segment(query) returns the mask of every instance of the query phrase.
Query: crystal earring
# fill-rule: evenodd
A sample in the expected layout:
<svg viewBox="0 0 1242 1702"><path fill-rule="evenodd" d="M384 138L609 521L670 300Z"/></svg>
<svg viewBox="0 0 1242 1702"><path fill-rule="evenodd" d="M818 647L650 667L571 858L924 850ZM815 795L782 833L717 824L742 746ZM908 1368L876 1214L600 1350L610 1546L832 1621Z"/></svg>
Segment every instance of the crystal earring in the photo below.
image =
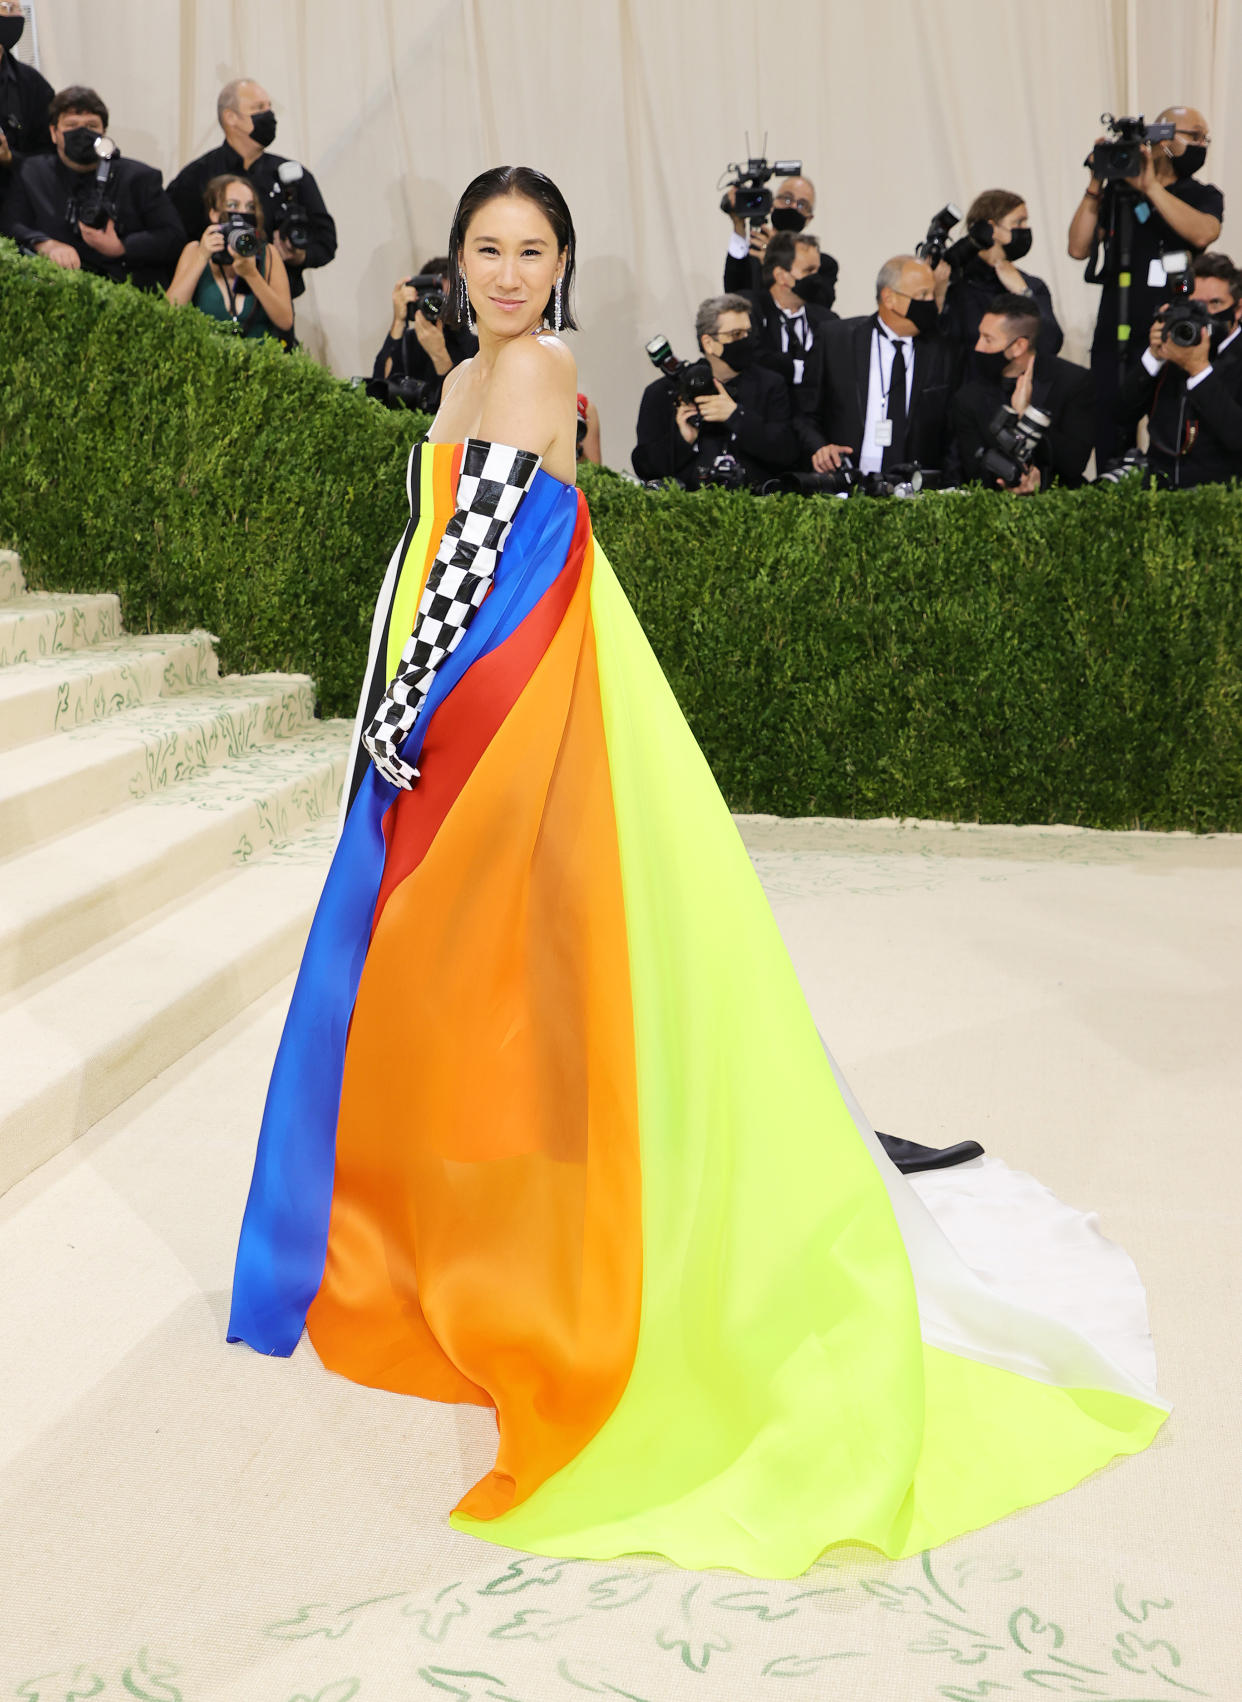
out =
<svg viewBox="0 0 1242 1702"><path fill-rule="evenodd" d="M554 329L558 334L563 328L562 278L558 277L556 281L554 296Z"/></svg>
<svg viewBox="0 0 1242 1702"><path fill-rule="evenodd" d="M472 334L476 328L472 315L466 279L463 272L459 278L459 319L464 319L467 328Z"/></svg>

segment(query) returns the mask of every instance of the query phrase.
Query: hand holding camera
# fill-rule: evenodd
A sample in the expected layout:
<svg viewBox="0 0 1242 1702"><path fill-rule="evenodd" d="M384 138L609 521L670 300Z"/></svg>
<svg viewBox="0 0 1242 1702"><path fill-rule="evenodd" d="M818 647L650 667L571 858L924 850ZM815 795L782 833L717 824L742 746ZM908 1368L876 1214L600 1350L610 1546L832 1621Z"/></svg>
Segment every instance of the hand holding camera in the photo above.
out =
<svg viewBox="0 0 1242 1702"><path fill-rule="evenodd" d="M738 404L727 392L717 379L714 392L698 399L698 412L703 421L718 424L728 421L737 410Z"/></svg>
<svg viewBox="0 0 1242 1702"><path fill-rule="evenodd" d="M107 258L115 259L125 255L124 243L117 233L114 222L110 217L102 228L85 223L79 223L79 234L83 241L98 253Z"/></svg>
<svg viewBox="0 0 1242 1702"><path fill-rule="evenodd" d="M684 398L677 402L675 414L676 423L680 434L685 442L692 445L697 442L701 418L696 401Z"/></svg>

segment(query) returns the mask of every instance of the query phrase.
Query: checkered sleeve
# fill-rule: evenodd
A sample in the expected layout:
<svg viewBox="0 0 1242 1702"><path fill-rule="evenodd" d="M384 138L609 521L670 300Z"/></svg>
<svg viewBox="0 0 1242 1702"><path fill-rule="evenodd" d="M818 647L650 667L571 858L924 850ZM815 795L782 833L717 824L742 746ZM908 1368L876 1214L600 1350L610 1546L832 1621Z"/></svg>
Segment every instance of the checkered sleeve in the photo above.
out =
<svg viewBox="0 0 1242 1702"><path fill-rule="evenodd" d="M440 665L457 647L485 596L517 512L542 460L535 453L471 438L465 445L459 476L455 512L447 524L420 601L411 637L405 644L395 676L361 739L380 775L392 785L410 790L420 774L398 754L415 723Z"/></svg>

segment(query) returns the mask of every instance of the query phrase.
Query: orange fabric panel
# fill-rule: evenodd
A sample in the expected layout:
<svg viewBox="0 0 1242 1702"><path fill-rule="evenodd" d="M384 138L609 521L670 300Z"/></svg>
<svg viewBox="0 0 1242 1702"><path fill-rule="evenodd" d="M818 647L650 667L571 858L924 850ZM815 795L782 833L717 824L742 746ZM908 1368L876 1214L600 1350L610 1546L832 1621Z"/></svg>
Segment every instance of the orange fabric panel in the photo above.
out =
<svg viewBox="0 0 1242 1702"><path fill-rule="evenodd" d="M482 755L417 868L390 894L372 939L358 994L344 1070L331 1224L323 1284L308 1317L308 1333L325 1364L360 1382L433 1398L495 1404L500 1432L496 1467L460 1504L476 1517L492 1517L524 1498L577 1453L610 1414L629 1377L637 1335L641 1285L641 1208L632 1007L618 851L591 620L589 552L569 608L527 686Z"/></svg>

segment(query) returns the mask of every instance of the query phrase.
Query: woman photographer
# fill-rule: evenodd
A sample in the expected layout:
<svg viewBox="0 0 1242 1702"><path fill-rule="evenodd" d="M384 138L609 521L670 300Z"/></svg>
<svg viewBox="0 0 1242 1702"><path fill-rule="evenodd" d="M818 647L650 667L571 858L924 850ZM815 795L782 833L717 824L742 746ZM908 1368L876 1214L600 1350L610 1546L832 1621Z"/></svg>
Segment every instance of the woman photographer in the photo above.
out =
<svg viewBox="0 0 1242 1702"><path fill-rule="evenodd" d="M225 175L213 178L203 194L209 221L200 239L185 246L166 296L181 305L191 304L210 317L232 326L244 338L271 336L287 343L292 342L293 312L289 281L284 263L274 246L267 241L262 212L251 183L245 177ZM238 253L238 246L249 247L242 237L251 232L258 241L254 253Z"/></svg>
<svg viewBox="0 0 1242 1702"><path fill-rule="evenodd" d="M1022 197L1009 190L991 189L978 194L966 214L966 226L969 231L982 221L991 224L992 242L971 258L949 285L945 300L943 329L968 350L975 348L981 320L999 294L1031 296L1043 322L1039 342L1040 354L1053 355L1060 350L1064 336L1055 315L1048 287L1042 279L1019 268L1017 262L1030 251L1031 237L1028 209Z"/></svg>

